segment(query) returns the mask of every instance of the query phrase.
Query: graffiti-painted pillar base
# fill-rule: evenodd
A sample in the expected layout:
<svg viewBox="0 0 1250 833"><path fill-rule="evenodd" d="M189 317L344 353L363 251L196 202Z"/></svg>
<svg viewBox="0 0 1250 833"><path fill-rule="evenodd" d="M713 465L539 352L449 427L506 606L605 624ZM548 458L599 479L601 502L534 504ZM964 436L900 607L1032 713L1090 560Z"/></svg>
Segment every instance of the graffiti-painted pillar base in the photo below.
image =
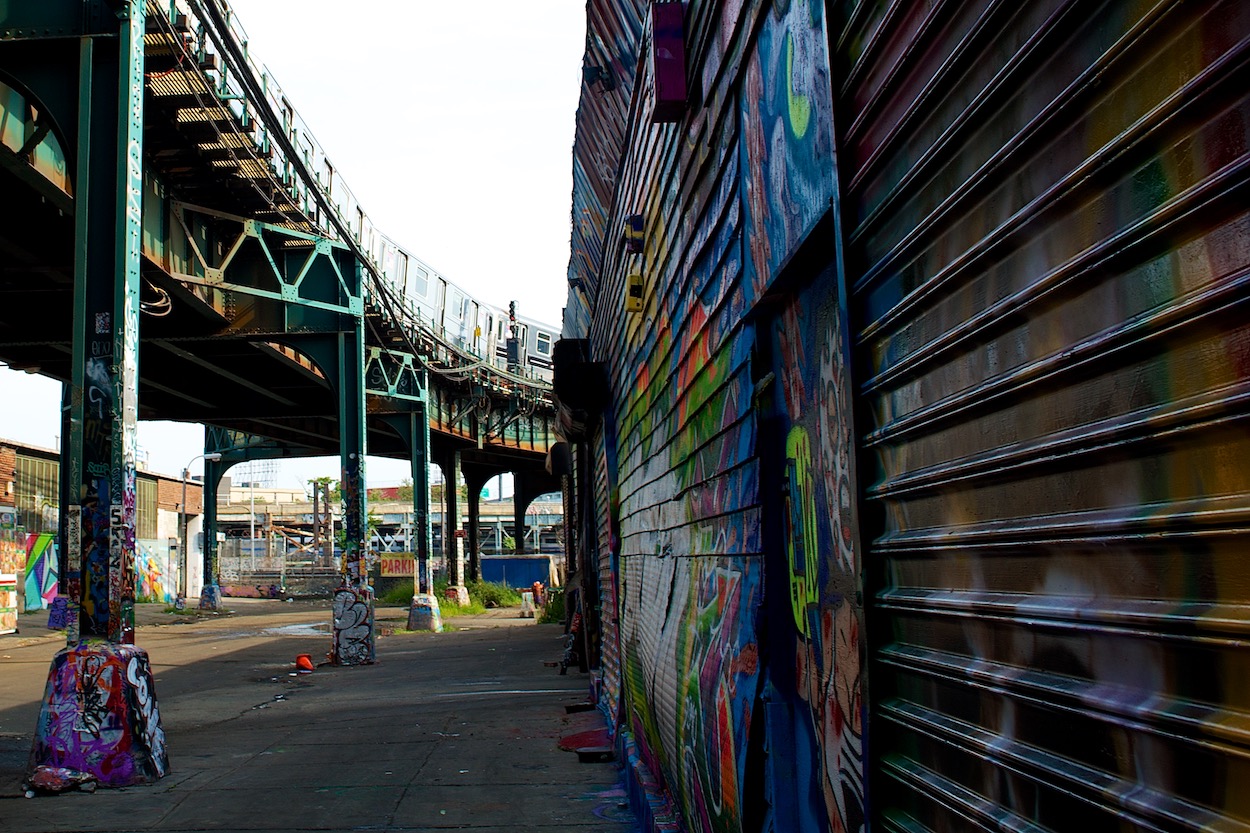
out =
<svg viewBox="0 0 1250 833"><path fill-rule="evenodd" d="M467 588L462 585L453 585L445 588L444 593L446 599L459 606L466 606L470 604L470 597Z"/></svg>
<svg viewBox="0 0 1250 833"><path fill-rule="evenodd" d="M442 632L441 612L437 597L432 594L424 593L419 593L413 596L408 616L407 629L413 631L427 631Z"/></svg>
<svg viewBox="0 0 1250 833"><path fill-rule="evenodd" d="M47 628L51 630L63 630L68 628L71 608L68 597L58 594L53 600L49 610ZM78 615L76 609L74 613L75 620Z"/></svg>
<svg viewBox="0 0 1250 833"><path fill-rule="evenodd" d="M199 609L216 611L221 610L222 598L221 587L214 583L204 585L201 591L199 605Z"/></svg>
<svg viewBox="0 0 1250 833"><path fill-rule="evenodd" d="M109 643L83 644L63 649L53 657L31 754L26 783L39 787L63 779L70 781L89 775L101 786L120 787L156 781L168 773L169 763L148 656L144 650L133 645Z"/></svg>
<svg viewBox="0 0 1250 833"><path fill-rule="evenodd" d="M345 584L335 590L333 609L333 641L331 657L332 664L344 666L371 664L376 659L375 644L374 589L366 583Z"/></svg>

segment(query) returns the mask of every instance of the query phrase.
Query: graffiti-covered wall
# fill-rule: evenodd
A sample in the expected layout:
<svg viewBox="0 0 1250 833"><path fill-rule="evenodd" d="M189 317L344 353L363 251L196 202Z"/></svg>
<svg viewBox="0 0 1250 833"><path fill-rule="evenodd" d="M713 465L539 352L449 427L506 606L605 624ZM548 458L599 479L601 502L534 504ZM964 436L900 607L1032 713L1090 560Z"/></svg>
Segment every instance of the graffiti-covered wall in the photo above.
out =
<svg viewBox="0 0 1250 833"><path fill-rule="evenodd" d="M836 327L813 357L774 314L783 283L815 278L810 265L786 270L807 239L830 236L829 212L834 193L832 100L822 5L797 2L786 4L689 4L686 14L690 80L703 100L675 125L635 121L625 141L615 202L604 207L604 260L590 334L597 355L611 371L614 402L604 420L611 439L595 457L614 533L595 536L616 550L603 609L619 612L619 623L608 622L606 640L619 640L621 675L620 731L641 782L652 784L652 822L663 824L668 809L692 830L741 830L773 812L760 790L761 776L786 794L786 822L796 829L855 829L863 817L859 564L839 513L849 497L849 436L830 436L818 426L828 392L846 398L845 355ZM787 528L766 522L764 493L792 487L795 476L805 485L793 506L807 527L787 546ZM780 419L794 422L802 473L762 458L760 445ZM792 736L833 750L826 760L813 752L802 772L767 755L768 745ZM638 75L626 88L652 89L650 7L642 6L636 51ZM643 246L634 254L618 245L628 215L641 215ZM641 313L625 312L622 303L630 272L642 276ZM776 616L765 597L766 577L774 575L781 608ZM768 355L812 360L773 369ZM603 17L625 16L631 7L612 7ZM614 672L615 643L606 668ZM831 245L819 257L832 261Z"/></svg>
<svg viewBox="0 0 1250 833"><path fill-rule="evenodd" d="M49 533L27 535L26 544L26 557L24 586L25 608L28 612L51 607L58 591L58 566L57 543L53 534Z"/></svg>
<svg viewBox="0 0 1250 833"><path fill-rule="evenodd" d="M1250 521L1250 317L1250 232L1245 207L1250 196L1250 5L1232 2L823 3L792 0L681 3L686 95L678 116L656 104L668 79L658 73L651 2L590 0L584 87L574 151L574 229L565 338L586 339L608 378L609 402L582 439L589 496L577 539L594 545L602 647L597 690L616 730L643 816L653 829L706 831L1231 830L1250 826L1240 786L1250 782L1245 637L1250 588L1240 566Z"/></svg>

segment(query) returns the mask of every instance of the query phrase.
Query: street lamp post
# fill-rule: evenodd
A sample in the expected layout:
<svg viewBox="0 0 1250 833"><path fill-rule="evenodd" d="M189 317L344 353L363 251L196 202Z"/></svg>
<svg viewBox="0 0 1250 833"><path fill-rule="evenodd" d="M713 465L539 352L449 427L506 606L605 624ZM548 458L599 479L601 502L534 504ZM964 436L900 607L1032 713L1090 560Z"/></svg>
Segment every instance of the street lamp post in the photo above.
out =
<svg viewBox="0 0 1250 833"><path fill-rule="evenodd" d="M200 459L207 461L220 461L223 455L218 452L208 452L197 455L189 460L182 472L182 493L180 527L180 596L186 597L188 589L188 569L189 565L188 550L188 539L187 484L191 464Z"/></svg>

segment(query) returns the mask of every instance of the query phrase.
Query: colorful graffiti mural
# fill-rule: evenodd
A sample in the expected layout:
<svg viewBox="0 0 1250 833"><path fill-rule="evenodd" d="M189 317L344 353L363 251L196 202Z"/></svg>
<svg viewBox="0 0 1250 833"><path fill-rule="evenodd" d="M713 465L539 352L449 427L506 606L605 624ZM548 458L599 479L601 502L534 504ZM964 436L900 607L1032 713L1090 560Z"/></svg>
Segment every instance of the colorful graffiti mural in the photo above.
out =
<svg viewBox="0 0 1250 833"><path fill-rule="evenodd" d="M124 786L157 780L169 770L168 756L147 653L133 645L96 643L68 647L60 651L53 660L31 756L32 774L42 768L63 769L89 774L104 786Z"/></svg>
<svg viewBox="0 0 1250 833"><path fill-rule="evenodd" d="M827 210L834 193L832 93L830 85L823 3L813 0L800 0L779 5L762 29L758 45L746 61L740 105L742 109L745 223L749 229L747 271L752 300L758 299L779 274L781 268Z"/></svg>
<svg viewBox="0 0 1250 833"><path fill-rule="evenodd" d="M140 540L136 542L135 572L136 598L145 601L173 603L177 595L177 566L171 561L171 552L168 545L160 542Z"/></svg>
<svg viewBox="0 0 1250 833"><path fill-rule="evenodd" d="M827 211L833 192L831 100L823 6L799 1L762 12L758 38L742 60L743 91L739 97L730 85L705 90L710 108L726 113L723 133L701 148L690 169L716 170L681 190L664 186L674 169L651 169L627 186L652 217L682 218L671 225L655 224L644 250L656 257L673 248L689 253L689 260L663 260L646 308L656 327L624 325L628 348L620 360L639 366L637 374L624 374L625 389L614 426L619 453L608 475L614 526L620 513L620 624L626 721L623 734L641 781L654 772L691 830L736 831L765 810L749 772L762 772L763 735L753 736L766 677L782 675L807 705L801 727L809 743L828 737L838 754L822 764L814 811L800 819L823 830L828 816L850 831L863 819L862 718L859 700L859 619L854 594L833 589L834 574L855 576L856 562L819 521L827 516L826 481L845 471L846 436L836 441L818 426L825 389L815 383L819 362L811 363L810 395L798 404L812 416L794 435L806 488L800 519L799 569L760 556L767 544L762 537L753 369L754 329L741 323L748 310L774 285L781 267ZM788 634L769 637L774 663L789 658L784 671L766 674L761 662L760 613L767 569L784 570L785 579L767 586L789 596L794 612ZM713 42L709 67L728 62L743 43ZM822 447L837 448L833 464L823 465ZM645 806L665 806L664 797L652 796ZM619 354L619 345L604 344L605 354ZM825 703L840 685L845 692Z"/></svg>
<svg viewBox="0 0 1250 833"><path fill-rule="evenodd" d="M640 616L624 628L628 731L648 772L663 773L684 818L698 820L695 830L732 830L740 812L748 749L749 719L758 688L759 661L753 621L761 587L761 574L756 561L725 558L667 558L661 561L627 559L622 585L625 610L650 610L652 623Z"/></svg>
<svg viewBox="0 0 1250 833"><path fill-rule="evenodd" d="M27 536L24 596L27 611L50 608L57 595L58 585L57 543L52 533ZM157 541L139 540L137 544L135 566L135 585L138 598L147 601L172 603L176 596L176 567L171 561L168 545Z"/></svg>
<svg viewBox="0 0 1250 833"><path fill-rule="evenodd" d="M658 829L671 821L691 830L1242 829L1250 819L1236 789L1246 781L1247 733L1225 729L1246 701L1238 660L1247 590L1236 567L1247 528L1247 267L1250 98L1241 79L1250 50L1250 5L1224 0L1194 3L1076 2L827 3L684 3L692 98L681 122L661 126L613 110L611 95L584 93L574 153L576 215L570 281L569 337L586 338L613 381L597 447L616 449L589 479L597 516L581 536L612 548L596 579L618 631L605 628L604 690L612 692L612 636L619 636L623 709L618 744L635 776L634 806ZM646 4L593 0L588 7L588 66L619 52L647 56ZM617 290L633 272L643 276L642 310L623 308ZM621 236L634 215L644 218L642 253L630 252ZM653 81L645 64L621 84L623 102ZM606 36L640 21L639 41L622 48Z"/></svg>
<svg viewBox="0 0 1250 833"><path fill-rule="evenodd" d="M17 627L18 599L18 572L24 561L23 539L16 524L17 517L15 509L9 506L0 508L0 634L16 632Z"/></svg>
<svg viewBox="0 0 1250 833"><path fill-rule="evenodd" d="M774 322L767 351L778 381L773 391L774 426L779 444L781 499L773 502L765 495L765 511L776 511L781 519L782 556L768 562L783 568L788 578L790 628L774 628L770 642L776 657L794 657L791 673L773 667L772 678L779 691L793 693L807 708L793 711L794 719L786 734L820 752L815 761L819 776L816 782L797 780L795 807L823 806L825 818L797 817L803 829L859 831L866 821L863 674L864 663L862 588L852 467L854 440L850 410L851 390L846 357L850 348L842 329L844 295L833 266L795 294ZM803 792L808 786L819 794L819 802Z"/></svg>
<svg viewBox="0 0 1250 833"><path fill-rule="evenodd" d="M24 601L26 610L38 610L51 607L57 594L58 584L58 559L56 538L52 533L28 534L26 542L26 563L24 585Z"/></svg>

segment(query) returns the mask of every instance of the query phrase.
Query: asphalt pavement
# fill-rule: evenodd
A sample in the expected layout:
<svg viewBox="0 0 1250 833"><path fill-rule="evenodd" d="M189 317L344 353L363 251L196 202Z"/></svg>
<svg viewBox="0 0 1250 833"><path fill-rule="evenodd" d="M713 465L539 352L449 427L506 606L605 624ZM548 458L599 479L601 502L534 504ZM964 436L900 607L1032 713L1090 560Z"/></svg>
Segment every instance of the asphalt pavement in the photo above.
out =
<svg viewBox="0 0 1250 833"><path fill-rule="evenodd" d="M329 647L330 601L225 600L229 615L169 614L163 605L139 605L136 643L149 653L172 772L154 784L25 798L22 783L51 658L64 643L63 634L46 630L46 611L20 617L20 633L0 636L0 830L10 833L65 831L434 831L447 829L552 833L633 833L640 828L627 807L618 766L613 762L586 763L558 746L558 740L604 726L597 711L577 711L589 696L589 679L573 670L563 677L554 666L563 651L562 628L520 618L515 609L447 620L455 630L440 634L403 632L407 610L378 608L377 664L357 667L318 666L312 673L296 674L296 656L308 653L321 664Z"/></svg>

